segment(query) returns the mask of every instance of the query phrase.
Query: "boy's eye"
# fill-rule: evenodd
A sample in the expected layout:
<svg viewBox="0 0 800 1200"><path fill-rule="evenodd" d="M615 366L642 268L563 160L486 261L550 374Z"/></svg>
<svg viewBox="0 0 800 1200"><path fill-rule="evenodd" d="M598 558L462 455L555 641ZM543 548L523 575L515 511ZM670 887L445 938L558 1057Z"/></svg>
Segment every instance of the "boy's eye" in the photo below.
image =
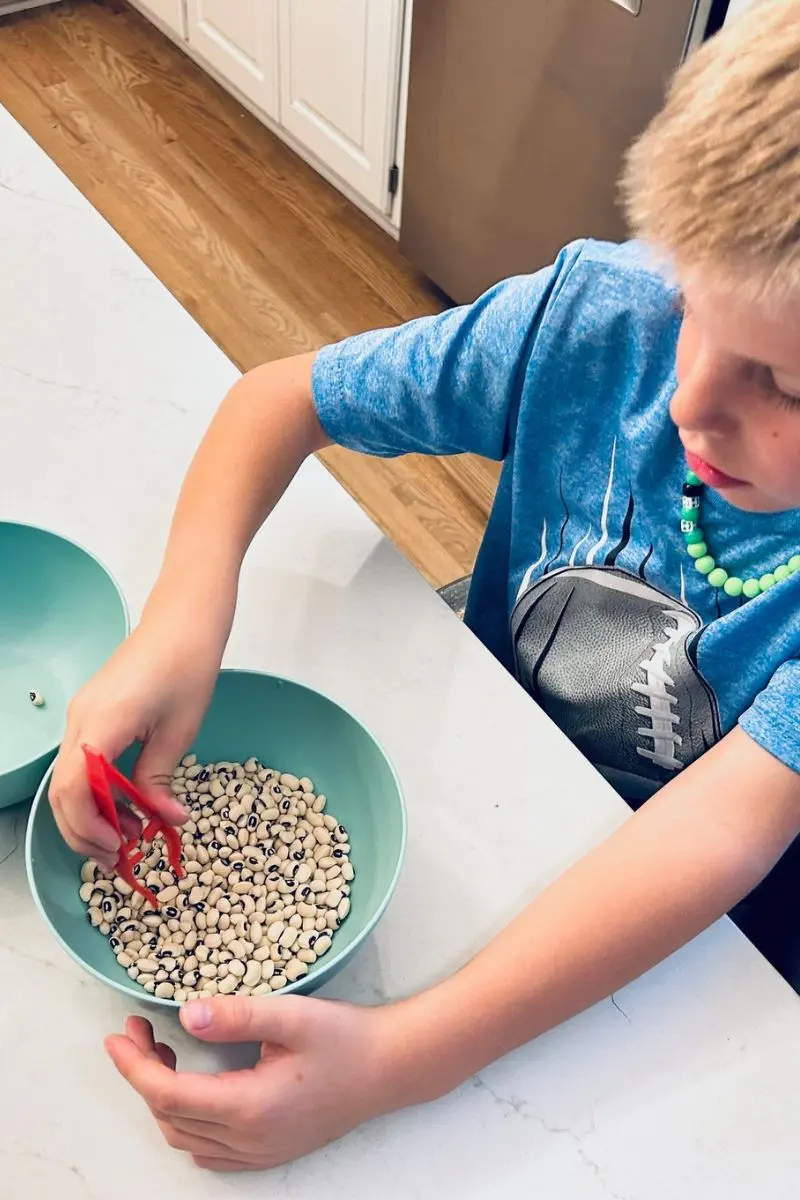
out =
<svg viewBox="0 0 800 1200"><path fill-rule="evenodd" d="M800 408L800 396L795 392L784 390L777 381L773 370L765 364L751 363L749 372L751 380L757 385L768 400L786 409L795 410Z"/></svg>
<svg viewBox="0 0 800 1200"><path fill-rule="evenodd" d="M781 405L790 409L800 409L800 395L787 391L780 387L771 371L768 373L770 389L774 396Z"/></svg>

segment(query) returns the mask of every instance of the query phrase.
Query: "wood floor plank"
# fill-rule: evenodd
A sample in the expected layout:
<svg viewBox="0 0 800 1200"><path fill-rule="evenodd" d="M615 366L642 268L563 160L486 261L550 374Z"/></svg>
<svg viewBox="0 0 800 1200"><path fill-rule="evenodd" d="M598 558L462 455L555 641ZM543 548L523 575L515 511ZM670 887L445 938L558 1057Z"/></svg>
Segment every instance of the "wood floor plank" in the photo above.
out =
<svg viewBox="0 0 800 1200"><path fill-rule="evenodd" d="M441 311L447 300L400 255L394 241L325 181L123 0L71 0L50 8L0 19L0 100L241 369L371 328ZM438 586L471 569L492 501L498 468L474 457L373 460L334 447L320 457L429 581Z"/></svg>

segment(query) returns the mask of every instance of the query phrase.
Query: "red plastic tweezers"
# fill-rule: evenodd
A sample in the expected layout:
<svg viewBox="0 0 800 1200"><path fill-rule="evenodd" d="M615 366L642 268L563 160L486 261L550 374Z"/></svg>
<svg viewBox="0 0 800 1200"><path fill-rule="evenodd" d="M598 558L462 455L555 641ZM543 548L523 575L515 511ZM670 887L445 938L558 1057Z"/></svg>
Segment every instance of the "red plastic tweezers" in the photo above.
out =
<svg viewBox="0 0 800 1200"><path fill-rule="evenodd" d="M157 833L162 833L167 849L170 865L178 878L185 874L181 861L181 839L175 827L165 822L154 805L100 753L87 745L83 745L89 782L98 810L120 836L119 853L114 870L132 888L144 897L155 910L159 905L156 895L141 883L134 874L134 868L144 857L143 851L134 847L152 842ZM140 837L126 841L123 835L113 791L115 787L138 813L148 819Z"/></svg>

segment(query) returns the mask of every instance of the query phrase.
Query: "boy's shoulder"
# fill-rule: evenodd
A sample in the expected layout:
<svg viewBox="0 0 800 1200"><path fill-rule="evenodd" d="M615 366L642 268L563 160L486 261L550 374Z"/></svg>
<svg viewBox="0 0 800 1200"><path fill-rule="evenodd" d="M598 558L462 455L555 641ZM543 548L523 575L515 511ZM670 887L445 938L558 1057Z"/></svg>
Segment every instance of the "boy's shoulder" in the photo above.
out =
<svg viewBox="0 0 800 1200"><path fill-rule="evenodd" d="M669 263L662 261L644 244L638 241L618 243L582 238L566 245L550 266L531 274L518 276L500 283L477 302L476 310L492 309L495 318L483 331L488 337L493 332L504 340L509 329L532 331L539 340L540 353L551 337L563 348L565 337L571 346L605 337L610 325L620 328L620 321L636 340L659 339L667 326L674 335L675 318L679 311L679 289L671 276Z"/></svg>
<svg viewBox="0 0 800 1200"><path fill-rule="evenodd" d="M645 244L637 240L616 243L588 238L575 241L566 245L557 258L554 267L557 283L569 281L581 287L597 287L623 301L645 295L650 302L656 297L672 303L679 290L675 281L671 278L670 265Z"/></svg>

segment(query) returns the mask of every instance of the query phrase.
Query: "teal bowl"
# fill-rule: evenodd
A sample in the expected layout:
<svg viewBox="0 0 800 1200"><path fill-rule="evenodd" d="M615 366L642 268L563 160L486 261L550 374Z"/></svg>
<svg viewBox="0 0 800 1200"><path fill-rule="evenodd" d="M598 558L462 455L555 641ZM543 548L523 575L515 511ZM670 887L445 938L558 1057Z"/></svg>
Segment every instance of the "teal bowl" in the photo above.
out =
<svg viewBox="0 0 800 1200"><path fill-rule="evenodd" d="M68 700L99 668L128 633L128 615L122 592L107 570L86 550L62 536L34 526L0 522L0 754L0 809L33 797L63 735ZM29 697L32 692L40 695L44 703L36 708Z"/></svg>
<svg viewBox="0 0 800 1200"><path fill-rule="evenodd" d="M243 761L252 756L277 769L312 778L318 791L328 796L328 808L348 827L356 876L352 886L350 914L336 933L331 951L310 968L309 974L275 994L311 993L331 979L351 958L374 929L391 898L399 876L406 846L406 813L400 782L383 748L355 716L324 695L298 683L257 672L222 670L208 712L192 748L200 762ZM91 974L134 1000L168 1008L178 1008L176 1001L157 998L138 986L118 964L104 936L89 925L79 894L81 858L61 840L48 802L49 772L36 795L27 829L26 862L29 883L39 910L62 947ZM134 754L128 751L119 764L129 774Z"/></svg>

